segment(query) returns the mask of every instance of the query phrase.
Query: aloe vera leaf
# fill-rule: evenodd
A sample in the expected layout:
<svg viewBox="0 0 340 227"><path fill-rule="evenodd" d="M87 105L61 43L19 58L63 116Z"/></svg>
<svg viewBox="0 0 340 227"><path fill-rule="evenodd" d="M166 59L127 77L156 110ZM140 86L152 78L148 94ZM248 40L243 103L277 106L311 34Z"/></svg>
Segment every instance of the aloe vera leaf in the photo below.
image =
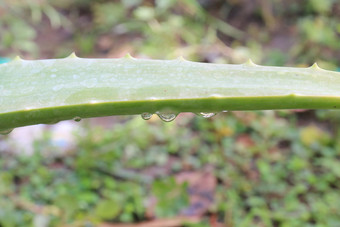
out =
<svg viewBox="0 0 340 227"><path fill-rule="evenodd" d="M43 123L51 124L62 120L113 115L121 115L140 114L144 112L155 113L156 111L172 113L187 112L219 112L225 110L304 109L340 109L340 73L321 69L315 64L308 68L274 67L256 65L250 61L244 64L237 65L200 63L187 61L181 58L173 60L149 60L135 59L130 56L117 59L90 59L78 58L74 54L64 59L34 60L26 60L18 59L0 66L0 130L2 131L21 126Z"/></svg>

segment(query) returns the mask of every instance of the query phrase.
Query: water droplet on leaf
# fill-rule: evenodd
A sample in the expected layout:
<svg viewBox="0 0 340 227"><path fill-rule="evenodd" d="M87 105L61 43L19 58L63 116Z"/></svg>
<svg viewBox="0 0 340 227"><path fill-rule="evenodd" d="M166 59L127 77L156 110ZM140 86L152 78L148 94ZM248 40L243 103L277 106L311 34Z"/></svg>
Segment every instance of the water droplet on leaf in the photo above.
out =
<svg viewBox="0 0 340 227"><path fill-rule="evenodd" d="M55 124L61 121L57 119L51 119L53 120L49 120L49 121L45 123L51 125L53 124Z"/></svg>
<svg viewBox="0 0 340 227"><path fill-rule="evenodd" d="M151 119L151 118L153 114L146 112L145 112L141 114L142 119L147 120Z"/></svg>
<svg viewBox="0 0 340 227"><path fill-rule="evenodd" d="M171 113L161 113L157 112L157 114L161 120L162 120L166 122L170 122L174 120L177 116L177 114Z"/></svg>
<svg viewBox="0 0 340 227"><path fill-rule="evenodd" d="M201 112L197 115L204 117L204 118L208 118L212 117L216 115L216 113L209 113Z"/></svg>
<svg viewBox="0 0 340 227"><path fill-rule="evenodd" d="M0 133L2 135L6 135L13 131L13 129L7 129L5 130L1 130Z"/></svg>
<svg viewBox="0 0 340 227"><path fill-rule="evenodd" d="M79 122L82 120L81 117L76 116L76 117L73 118L74 121Z"/></svg>

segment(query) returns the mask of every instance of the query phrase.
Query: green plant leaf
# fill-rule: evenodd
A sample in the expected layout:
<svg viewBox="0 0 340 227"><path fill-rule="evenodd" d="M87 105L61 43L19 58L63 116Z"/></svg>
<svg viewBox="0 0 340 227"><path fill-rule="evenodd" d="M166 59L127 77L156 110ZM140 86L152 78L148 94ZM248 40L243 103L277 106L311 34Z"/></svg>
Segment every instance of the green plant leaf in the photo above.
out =
<svg viewBox="0 0 340 227"><path fill-rule="evenodd" d="M130 56L118 59L85 59L79 58L74 55L64 59L36 60L26 60L18 59L0 66L0 130L5 131L16 127L41 123L49 124L68 119L94 117L113 115L124 115L148 113L164 113L195 112L213 113L228 110L301 109L340 109L340 73L320 69L316 64L308 68L274 67L256 65L250 61L244 64L236 65L199 63L187 61L181 58L173 60L149 60L135 59Z"/></svg>

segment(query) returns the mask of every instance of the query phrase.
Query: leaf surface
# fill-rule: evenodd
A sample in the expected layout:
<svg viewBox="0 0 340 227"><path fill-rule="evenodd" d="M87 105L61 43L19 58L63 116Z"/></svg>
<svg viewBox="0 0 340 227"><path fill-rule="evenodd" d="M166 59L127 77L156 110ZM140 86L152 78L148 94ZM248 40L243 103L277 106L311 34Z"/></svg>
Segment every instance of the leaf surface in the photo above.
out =
<svg viewBox="0 0 340 227"><path fill-rule="evenodd" d="M135 59L130 56L117 59L90 59L80 58L72 55L63 59L35 60L26 60L18 59L0 66L0 127L2 131L16 127L41 123L53 123L66 119L104 116L162 112L168 113L191 112L219 112L225 110L301 109L340 109L340 73L321 69L315 64L308 68L276 67L254 65L251 61L238 65L200 63L188 61L181 58L173 60L155 60Z"/></svg>

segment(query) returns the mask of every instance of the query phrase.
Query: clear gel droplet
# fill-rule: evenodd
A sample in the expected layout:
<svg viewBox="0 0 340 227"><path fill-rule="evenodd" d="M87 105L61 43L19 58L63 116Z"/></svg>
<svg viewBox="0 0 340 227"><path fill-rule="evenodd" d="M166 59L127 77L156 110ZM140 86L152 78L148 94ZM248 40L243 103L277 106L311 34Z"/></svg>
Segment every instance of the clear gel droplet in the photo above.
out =
<svg viewBox="0 0 340 227"><path fill-rule="evenodd" d="M174 120L177 116L177 114L171 113L161 113L157 112L157 114L161 120L162 120L166 122L170 122Z"/></svg>
<svg viewBox="0 0 340 227"><path fill-rule="evenodd" d="M76 117L73 118L74 121L79 122L82 120L81 117L76 116Z"/></svg>
<svg viewBox="0 0 340 227"><path fill-rule="evenodd" d="M204 117L205 118L210 118L216 115L216 113L209 113L201 112L197 115Z"/></svg>
<svg viewBox="0 0 340 227"><path fill-rule="evenodd" d="M50 120L50 121L45 124L47 124L51 125L56 124L60 122L61 121L56 119L54 120Z"/></svg>
<svg viewBox="0 0 340 227"><path fill-rule="evenodd" d="M146 112L141 114L142 119L147 120L151 119L151 118L153 114Z"/></svg>
<svg viewBox="0 0 340 227"><path fill-rule="evenodd" d="M0 133L2 135L7 135L13 131L13 129L7 129L5 130L1 130Z"/></svg>

